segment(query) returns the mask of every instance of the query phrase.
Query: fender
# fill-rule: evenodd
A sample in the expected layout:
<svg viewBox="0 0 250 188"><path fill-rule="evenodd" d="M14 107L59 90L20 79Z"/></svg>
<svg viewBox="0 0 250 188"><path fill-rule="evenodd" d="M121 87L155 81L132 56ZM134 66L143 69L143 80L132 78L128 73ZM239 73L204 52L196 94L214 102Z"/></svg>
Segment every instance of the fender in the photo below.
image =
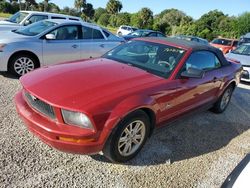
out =
<svg viewBox="0 0 250 188"><path fill-rule="evenodd" d="M158 104L156 102L152 97L144 95L135 95L125 99L118 104L112 111L106 123L105 124L104 128L111 130L120 122L120 120L127 116L130 113L139 109L145 108L150 110L154 112L155 116L156 115L159 108ZM156 122L157 120L157 115L156 117Z"/></svg>

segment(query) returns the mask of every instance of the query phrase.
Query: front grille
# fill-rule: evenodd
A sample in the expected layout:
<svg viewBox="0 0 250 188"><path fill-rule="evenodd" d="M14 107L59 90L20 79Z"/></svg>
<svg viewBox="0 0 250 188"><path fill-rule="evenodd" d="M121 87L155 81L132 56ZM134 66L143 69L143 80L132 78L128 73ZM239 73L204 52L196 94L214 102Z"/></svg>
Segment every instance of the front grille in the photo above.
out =
<svg viewBox="0 0 250 188"><path fill-rule="evenodd" d="M55 113L53 109L53 107L37 98L30 94L26 92L25 91L25 96L27 100L27 101L31 107L38 111L44 115L49 117L53 119L55 119Z"/></svg>

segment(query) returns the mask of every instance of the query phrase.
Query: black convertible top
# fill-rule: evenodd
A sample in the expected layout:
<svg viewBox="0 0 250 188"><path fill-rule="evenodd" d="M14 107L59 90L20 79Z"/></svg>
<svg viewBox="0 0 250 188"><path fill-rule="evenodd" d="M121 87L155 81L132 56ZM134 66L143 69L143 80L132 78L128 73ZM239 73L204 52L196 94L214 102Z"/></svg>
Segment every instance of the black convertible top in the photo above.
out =
<svg viewBox="0 0 250 188"><path fill-rule="evenodd" d="M228 65L229 63L226 59L224 55L221 50L210 45L203 44L198 42L185 40L181 39L166 37L150 37L146 38L141 38L138 40L142 40L154 42L160 41L162 42L166 41L168 43L172 43L178 46L189 49L192 49L192 51L209 51L215 54L223 65Z"/></svg>

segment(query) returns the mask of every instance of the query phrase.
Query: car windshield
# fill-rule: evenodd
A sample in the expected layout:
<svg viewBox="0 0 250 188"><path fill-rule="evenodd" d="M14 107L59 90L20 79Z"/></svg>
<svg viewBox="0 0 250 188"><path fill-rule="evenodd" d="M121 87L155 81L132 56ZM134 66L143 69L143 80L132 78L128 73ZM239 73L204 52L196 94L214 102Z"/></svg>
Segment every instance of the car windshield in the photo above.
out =
<svg viewBox="0 0 250 188"><path fill-rule="evenodd" d="M232 40L224 39L215 39L210 43L215 44L217 44L227 46L231 46L232 42Z"/></svg>
<svg viewBox="0 0 250 188"><path fill-rule="evenodd" d="M246 55L250 56L250 45L242 45L240 46L231 52L235 54Z"/></svg>
<svg viewBox="0 0 250 188"><path fill-rule="evenodd" d="M127 43L122 45L121 45L109 52L102 57L109 59L132 66L136 67L161 77L168 78L185 53L186 51L182 49L167 45L160 44L151 42L139 41L131 41Z"/></svg>
<svg viewBox="0 0 250 188"><path fill-rule="evenodd" d="M55 26L56 24L57 26L57 23L49 21L40 21L25 27L17 30L16 31L12 31L18 34L29 36L35 36Z"/></svg>
<svg viewBox="0 0 250 188"><path fill-rule="evenodd" d="M130 35L135 36L145 36L151 32L149 31L137 30L131 33L130 34Z"/></svg>
<svg viewBox="0 0 250 188"><path fill-rule="evenodd" d="M239 46L245 43L250 43L250 38L241 38L239 42L238 43Z"/></svg>
<svg viewBox="0 0 250 188"><path fill-rule="evenodd" d="M13 23L18 23L22 22L24 18L28 15L28 13L22 12L18 12L16 13L8 19L6 20Z"/></svg>

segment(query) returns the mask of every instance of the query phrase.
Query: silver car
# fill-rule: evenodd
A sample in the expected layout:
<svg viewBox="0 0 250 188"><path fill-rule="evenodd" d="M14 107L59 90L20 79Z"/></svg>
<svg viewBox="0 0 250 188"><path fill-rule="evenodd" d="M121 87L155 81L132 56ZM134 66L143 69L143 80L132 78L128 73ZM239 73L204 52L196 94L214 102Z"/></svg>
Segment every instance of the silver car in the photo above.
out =
<svg viewBox="0 0 250 188"><path fill-rule="evenodd" d="M124 42L124 40L114 35L108 31L98 26L83 22L60 20L45 20L30 25L26 27L13 31L1 33L0 40L0 71L8 71L17 76L23 75L41 66L54 64L64 62L99 57L120 44Z"/></svg>
<svg viewBox="0 0 250 188"><path fill-rule="evenodd" d="M250 43L246 44L243 44L234 50L229 53L225 55L228 58L233 59L238 61L242 64L244 71L241 80L248 82L250 82Z"/></svg>
<svg viewBox="0 0 250 188"><path fill-rule="evenodd" d="M82 21L82 19L78 17L70 16L62 14L58 14L45 12L31 11L20 11L16 13L9 18L5 20L0 21L0 32L3 31L8 31L21 28L22 27L29 25L33 23L47 19L61 19L78 21Z"/></svg>

